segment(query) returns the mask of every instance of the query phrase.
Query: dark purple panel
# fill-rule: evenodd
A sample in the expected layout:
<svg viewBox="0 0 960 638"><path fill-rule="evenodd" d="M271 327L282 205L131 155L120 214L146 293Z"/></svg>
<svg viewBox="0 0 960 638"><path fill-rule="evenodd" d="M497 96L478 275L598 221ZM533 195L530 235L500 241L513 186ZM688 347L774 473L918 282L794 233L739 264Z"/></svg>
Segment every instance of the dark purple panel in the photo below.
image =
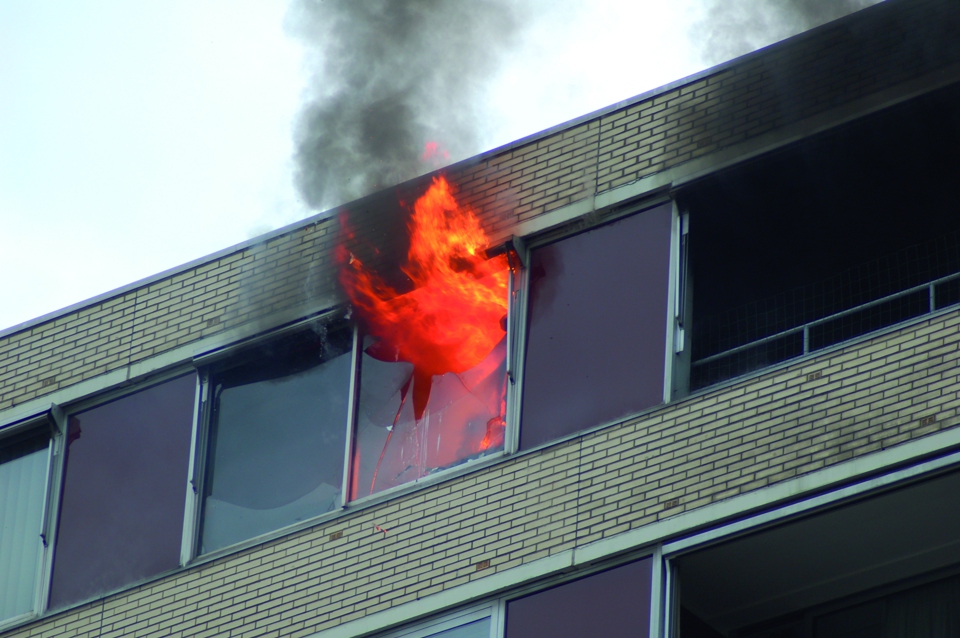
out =
<svg viewBox="0 0 960 638"><path fill-rule="evenodd" d="M649 635L651 584L651 559L648 558L508 602L506 620L506 638L582 638L586 636L601 636L605 638L641 638Z"/></svg>
<svg viewBox="0 0 960 638"><path fill-rule="evenodd" d="M667 320L667 300L672 216L670 203L533 250L531 262L529 317L524 377L520 445L523 450L634 413L662 402Z"/></svg>
<svg viewBox="0 0 960 638"><path fill-rule="evenodd" d="M178 567L179 562L196 382L192 373L69 417L67 455L50 600L50 608L59 608Z"/></svg>

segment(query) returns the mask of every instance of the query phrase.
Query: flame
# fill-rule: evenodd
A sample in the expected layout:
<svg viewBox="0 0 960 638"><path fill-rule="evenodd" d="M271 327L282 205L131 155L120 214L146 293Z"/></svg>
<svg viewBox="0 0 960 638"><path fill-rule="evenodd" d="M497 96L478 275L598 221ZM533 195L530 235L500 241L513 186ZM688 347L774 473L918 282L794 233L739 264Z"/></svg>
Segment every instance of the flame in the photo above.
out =
<svg viewBox="0 0 960 638"><path fill-rule="evenodd" d="M413 364L413 403L415 419L421 419L428 400L433 377L451 372L460 374L480 364L504 337L508 291L509 265L505 254L488 259L485 253L488 239L472 210L458 204L446 179L440 175L415 203L409 225L410 245L403 271L413 282L415 289L400 295L350 253L342 256L341 281L366 328L378 340L366 353L382 361L405 361Z"/></svg>

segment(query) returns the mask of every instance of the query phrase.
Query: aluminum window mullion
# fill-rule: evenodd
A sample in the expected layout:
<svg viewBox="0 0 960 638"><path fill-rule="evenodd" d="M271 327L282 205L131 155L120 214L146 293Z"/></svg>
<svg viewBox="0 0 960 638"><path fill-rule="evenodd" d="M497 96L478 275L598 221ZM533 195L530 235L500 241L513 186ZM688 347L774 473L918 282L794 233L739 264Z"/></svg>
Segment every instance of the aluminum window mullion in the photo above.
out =
<svg viewBox="0 0 960 638"><path fill-rule="evenodd" d="M680 251L680 243L682 239L682 231L681 218L676 201L673 201L671 209L671 228L667 285L667 309L665 347L663 374L663 402L668 403L672 400L673 386L673 371L676 355L679 303Z"/></svg>
<svg viewBox="0 0 960 638"><path fill-rule="evenodd" d="M491 611L491 627L490 638L505 638L505 620L506 616L505 612L507 600L504 596L495 601Z"/></svg>
<svg viewBox="0 0 960 638"><path fill-rule="evenodd" d="M188 461L188 468L180 560L181 566L187 565L194 557L195 550L197 545L200 499L198 472L204 465L198 456L200 446L201 428L205 428L204 407L208 403L206 395L208 383L206 373L202 374L198 371L196 375L196 390L189 456Z"/></svg>
<svg viewBox="0 0 960 638"><path fill-rule="evenodd" d="M44 538L41 554L42 558L37 581L36 612L40 613L48 608L59 519L60 498L62 490L65 461L67 446L66 439L68 431L68 418L61 410L51 410L51 417L55 425L54 430L51 434L50 449L50 463L48 467L48 484L45 496L44 526L41 531Z"/></svg>
<svg viewBox="0 0 960 638"><path fill-rule="evenodd" d="M664 592L663 573L663 565L662 546L658 545L655 549L651 561L650 612L649 620L650 624L649 634L650 638L660 638L664 624L663 619Z"/></svg>
<svg viewBox="0 0 960 638"><path fill-rule="evenodd" d="M189 546L181 551L181 558L188 553L191 561L199 556L200 536L202 522L203 496L206 474L207 458L211 420L213 391L208 369L198 373L198 383L200 387L198 394L198 405L195 430L191 445L188 492L193 492L190 528L188 530L185 519L183 545Z"/></svg>
<svg viewBox="0 0 960 638"><path fill-rule="evenodd" d="M352 467L355 447L356 417L360 389L361 339L358 326L354 326L353 333L353 345L351 355L351 370L349 382L345 447L344 454L343 475L341 493L341 508L347 506L352 473L355 469Z"/></svg>
<svg viewBox="0 0 960 638"><path fill-rule="evenodd" d="M520 262L511 276L514 281L512 288L515 299L508 299L508 314L513 311L508 323L508 343L512 341L511 355L513 360L506 360L507 371L513 378L508 378L507 401L507 429L504 444L504 453L509 454L515 453L519 448L520 419L524 377L525 348L528 325L529 278L527 269L521 265L530 263L530 249L525 243L515 247L524 254L518 256Z"/></svg>

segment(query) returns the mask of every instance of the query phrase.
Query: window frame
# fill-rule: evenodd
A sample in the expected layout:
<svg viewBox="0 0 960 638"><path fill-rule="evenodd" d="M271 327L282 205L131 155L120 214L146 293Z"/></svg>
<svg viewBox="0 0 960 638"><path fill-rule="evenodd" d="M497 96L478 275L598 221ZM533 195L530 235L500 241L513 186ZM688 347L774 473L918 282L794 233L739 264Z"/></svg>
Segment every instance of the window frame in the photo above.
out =
<svg viewBox="0 0 960 638"><path fill-rule="evenodd" d="M344 489L349 481L349 465L344 466L339 503L335 508L311 518L284 526L205 553L200 552L205 487L209 462L211 421L213 405L211 372L216 366L252 349L268 344L274 340L306 330L317 324L331 325L347 322L347 311L339 307L329 311L309 316L287 325L193 358L193 365L197 371L198 387L192 437L187 486L188 498L187 511L184 518L184 532L181 549L181 566L188 566L234 553L248 547L336 517L342 513L347 505ZM348 398L344 460L349 463L353 448L351 439L357 394L355 390L357 386L358 331L356 326L350 326L351 336L349 393Z"/></svg>
<svg viewBox="0 0 960 638"><path fill-rule="evenodd" d="M518 362L523 349L517 345L519 333L523 330L526 309L524 292L527 278L525 247L522 238L513 237L488 249L488 254L493 255L505 252L509 263L505 368L507 380L504 444L501 450L438 471L422 478L390 487L352 500L346 500L341 508L355 509L376 504L424 487L491 465L517 452L517 443L519 439L519 387L522 381L522 364ZM350 405L350 425L343 494L348 494L347 490L352 470L352 459L357 431L356 424L356 412L360 401L361 369L360 363L363 353L360 343L364 335L356 328L354 344L355 348L351 383L352 401Z"/></svg>
<svg viewBox="0 0 960 638"><path fill-rule="evenodd" d="M646 559L651 561L650 580L650 622L649 637L656 638L669 635L669 611L673 601L671 594L676 585L668 570L670 566L663 554L663 542L637 548L616 558L571 571L565 571L533 583L528 583L486 599L481 603L436 613L423 619L410 621L391 628L359 634L379 638L428 638L434 633L458 627L488 617L491 621L489 638L506 638L506 611L508 602L593 576Z"/></svg>
<svg viewBox="0 0 960 638"><path fill-rule="evenodd" d="M48 555L44 568L40 605L37 609L35 616L40 616L50 612L49 608L63 488L65 479L66 440L69 415L89 410L126 397L189 374L195 374L199 386L199 375L194 367L188 362L179 364L145 378L110 388L102 392L87 396L64 407L54 403L44 416L53 424L56 440L49 476L50 487L47 491L45 507L46 542L44 548ZM59 613L133 587L170 573L165 572L141 581L134 582L89 598L66 605L53 611ZM178 571L187 566L182 549L185 538L182 532ZM190 475L185 474L187 494L185 506L190 507ZM193 447L191 438L191 447L188 457L188 466L192 459ZM185 510L184 530L188 519ZM198 417L194 411L194 426ZM195 406L198 399L195 394Z"/></svg>
<svg viewBox="0 0 960 638"><path fill-rule="evenodd" d="M57 452L61 439L60 422L54 414L60 411L55 404L51 404L51 408L45 412L5 426L0 429L0 447L8 439L23 435L40 435L46 428L48 437L47 452L47 464L42 495L40 531L38 558L34 568L34 586L31 611L4 619L0 618L0 631L5 631L34 619L45 611L49 592L49 582L52 565L52 550L54 546L51 531L51 494L56 485L54 478L58 471L58 456Z"/></svg>
<svg viewBox="0 0 960 638"><path fill-rule="evenodd" d="M524 380L526 373L526 353L528 344L530 283L529 268L533 250L552 244L667 204L671 205L671 230L669 242L664 356L663 361L663 394L661 402L635 413L610 421L599 422L592 426L531 447L521 452L531 452L600 430L686 397L684 385L678 382L678 377L685 374L684 356L689 359L689 339L684 339L684 322L690 305L679 299L679 291L687 291L689 287L685 280L687 271L685 264L681 262L686 256L685 244L689 226L688 214L681 212L677 202L670 192L660 190L647 197L605 210L594 212L522 238L514 238L514 244L522 264L521 277L517 285L517 319L514 323L515 337L514 345L515 383L509 384L513 392L513 401L508 403L508 412L512 418L507 421L509 446L505 443L505 454L521 453L519 448Z"/></svg>
<svg viewBox="0 0 960 638"><path fill-rule="evenodd" d="M490 622L488 638L502 638L503 615L502 611L503 607L501 598L486 603L465 608L450 612L410 625L406 625L399 629L388 630L384 632L375 634L376 638L428 638L439 632L457 628L470 623L489 618Z"/></svg>

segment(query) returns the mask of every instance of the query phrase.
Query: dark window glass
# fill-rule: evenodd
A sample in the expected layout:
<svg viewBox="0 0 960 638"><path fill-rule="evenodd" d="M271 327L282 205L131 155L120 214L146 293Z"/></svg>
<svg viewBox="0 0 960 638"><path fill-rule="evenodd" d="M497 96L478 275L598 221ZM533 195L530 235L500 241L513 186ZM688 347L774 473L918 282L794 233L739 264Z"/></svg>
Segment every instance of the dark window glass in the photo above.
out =
<svg viewBox="0 0 960 638"><path fill-rule="evenodd" d="M663 402L670 243L672 219L671 205L667 204L531 251L529 323L527 339L520 438L520 449L527 449L580 430L608 422Z"/></svg>
<svg viewBox="0 0 960 638"><path fill-rule="evenodd" d="M506 620L506 638L581 638L585 636L601 636L605 638L641 638L649 635L651 584L651 559L647 558L508 602Z"/></svg>
<svg viewBox="0 0 960 638"><path fill-rule="evenodd" d="M279 338L265 346L241 354L230 367L212 374L213 394L200 552L209 552L338 508L342 488L347 419L352 333L346 329L327 330L322 327Z"/></svg>
<svg viewBox="0 0 960 638"><path fill-rule="evenodd" d="M50 601L52 609L96 596L179 566L189 453L196 388L195 374L172 380L69 417L67 453Z"/></svg>

